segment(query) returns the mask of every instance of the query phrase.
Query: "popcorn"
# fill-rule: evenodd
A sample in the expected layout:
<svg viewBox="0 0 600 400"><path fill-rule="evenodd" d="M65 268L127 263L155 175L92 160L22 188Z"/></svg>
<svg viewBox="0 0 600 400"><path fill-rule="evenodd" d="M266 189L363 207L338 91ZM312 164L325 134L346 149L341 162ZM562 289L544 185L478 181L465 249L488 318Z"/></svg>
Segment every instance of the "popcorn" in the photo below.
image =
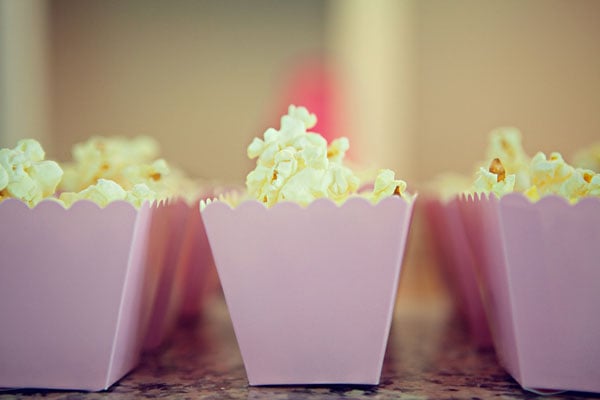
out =
<svg viewBox="0 0 600 400"><path fill-rule="evenodd" d="M14 149L0 149L0 200L10 197L20 199L32 207L45 198L53 195L61 179L63 172L61 168L56 162L45 160L45 153L40 144L32 139L25 139L18 142Z"/></svg>
<svg viewBox="0 0 600 400"><path fill-rule="evenodd" d="M131 203L138 208L146 201L151 201L156 199L156 193L153 191L146 185L142 183L143 184L136 184L131 190L127 192L125 200Z"/></svg>
<svg viewBox="0 0 600 400"><path fill-rule="evenodd" d="M1 164L0 167L0 192L2 192L7 186L9 182L9 177L8 173Z"/></svg>
<svg viewBox="0 0 600 400"><path fill-rule="evenodd" d="M65 205L66 207L70 207L75 201L84 199L93 201L102 207L104 207L113 201L120 200L125 200L127 197L127 192L117 183L111 180L103 179L99 179L97 184L89 186L89 187L77 193L69 192L62 193L59 198Z"/></svg>
<svg viewBox="0 0 600 400"><path fill-rule="evenodd" d="M492 192L499 196L515 191L521 192L532 201L536 201L547 195L559 195L573 203L584 197L599 196L598 183L600 179L597 173L590 169L576 168L566 163L560 153L554 152L547 158L545 154L540 152L530 159L522 148L520 132L514 128L500 128L492 131L488 155L499 155L494 158L488 170L480 168L476 175L476 179L473 185L473 191L488 193Z"/></svg>
<svg viewBox="0 0 600 400"><path fill-rule="evenodd" d="M591 170L575 168L565 162L561 154L556 152L552 153L547 160L545 153L539 152L533 157L530 169L532 185L525 194L531 199L534 200L540 197L551 194L556 194L566 198L573 203L583 197L596 196L600 195L598 188L600 181L600 176Z"/></svg>
<svg viewBox="0 0 600 400"><path fill-rule="evenodd" d="M514 189L516 176L512 174L507 175L504 167L500 159L496 158L491 161L489 169L481 167L476 174L476 179L473 186L475 192L482 192L488 194L493 193L499 196L512 192Z"/></svg>
<svg viewBox="0 0 600 400"><path fill-rule="evenodd" d="M247 149L248 158L257 159L256 168L247 175L246 184L249 196L260 201L269 207L280 201L289 200L305 205L316 199L326 197L340 203L356 193L360 186L360 179L348 168L341 164L349 147L348 138L338 138L328 145L326 140L318 133L308 132L317 122L316 116L303 107L298 107L291 105L288 110L288 114L282 117L280 131L270 128L265 131L262 138L254 138ZM380 182L376 192L371 197L373 201L379 201L382 197L394 194L409 198L405 192L406 182L394 180L394 173L390 171L377 178Z"/></svg>
<svg viewBox="0 0 600 400"><path fill-rule="evenodd" d="M147 183L151 181L153 174L150 167L144 169L142 166L154 165L158 152L158 144L153 139L146 137L139 137L131 139L119 137L106 138L102 137L94 137L85 142L76 144L73 149L73 156L74 162L70 164L65 164L65 175L60 187L61 191L77 192L95 184L100 178L112 180L128 190L138 183ZM167 175L169 171L163 171L166 165L165 161L156 172Z"/></svg>
<svg viewBox="0 0 600 400"><path fill-rule="evenodd" d="M157 192L165 190L165 180L170 172L170 168L164 159L159 159L149 164L132 165L124 168L122 173L123 181L127 182L127 186L133 187L138 184L143 184Z"/></svg>
<svg viewBox="0 0 600 400"><path fill-rule="evenodd" d="M539 152L533 157L530 168L531 178L532 184L536 186L540 190L548 192L555 190L572 175L574 168L568 165L563 159L560 153L552 152L548 160L543 152Z"/></svg>
<svg viewBox="0 0 600 400"><path fill-rule="evenodd" d="M395 179L395 173L388 169L383 169L379 171L376 180L375 178L374 188L372 196L373 201L376 202L383 198L393 195L405 196L404 195L407 185L404 181Z"/></svg>
<svg viewBox="0 0 600 400"><path fill-rule="evenodd" d="M349 140L343 136L342 138L338 138L333 140L329 146L327 152L327 157L330 162L341 163L346 153L349 148Z"/></svg>
<svg viewBox="0 0 600 400"><path fill-rule="evenodd" d="M497 158L501 160L507 173L515 175L515 190L522 191L530 186L529 173L529 168L530 158L525 152L522 146L521 139L521 134L519 129L508 127L494 129L490 134L490 140L486 154L486 159L492 159Z"/></svg>
<svg viewBox="0 0 600 400"><path fill-rule="evenodd" d="M65 200L67 205L78 199L98 200L102 206L111 199L126 199L138 207L145 200L151 201L167 197L173 194L177 187L189 186L184 182L184 177L182 173L171 174L171 169L164 159L156 159L158 152L158 145L155 140L147 137L126 138L118 137L93 137L87 141L75 145L73 151L74 162L65 166L65 176L59 188L66 194L60 198ZM113 184L117 185L125 192L124 196Z"/></svg>

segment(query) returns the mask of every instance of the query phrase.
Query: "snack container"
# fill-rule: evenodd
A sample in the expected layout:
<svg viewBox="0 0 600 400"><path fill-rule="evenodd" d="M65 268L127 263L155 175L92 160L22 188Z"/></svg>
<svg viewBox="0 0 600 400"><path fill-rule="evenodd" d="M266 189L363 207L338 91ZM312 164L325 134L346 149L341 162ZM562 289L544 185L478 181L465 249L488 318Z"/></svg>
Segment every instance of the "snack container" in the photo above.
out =
<svg viewBox="0 0 600 400"><path fill-rule="evenodd" d="M103 209L88 200L79 200L68 209L53 201L46 200L31 209L19 200L8 199L0 203L0 219L2 226L0 237L0 316L0 388L36 388L96 391L106 389L130 371L138 362L149 319L159 266L156 260L162 251L160 244L164 241L161 226L165 208L161 205L143 205L139 210L124 201L113 202Z"/></svg>
<svg viewBox="0 0 600 400"><path fill-rule="evenodd" d="M183 295L181 311L181 316L186 319L194 319L200 315L203 302L214 290L218 286L218 282L212 254L199 208L199 201L195 201L189 208L188 213L188 222L183 247L184 251L186 252L183 266L184 270Z"/></svg>
<svg viewBox="0 0 600 400"><path fill-rule="evenodd" d="M469 244L460 212L458 196L445 201L430 196L424 202L424 209L426 217L437 254L437 260L459 314L465 322L471 342L478 348L485 349L492 347L492 340L479 289L476 274L475 259Z"/></svg>
<svg viewBox="0 0 600 400"><path fill-rule="evenodd" d="M460 206L468 237L475 251L486 311L490 321L496 351L501 363L523 388L530 390L567 390L600 392L600 314L597 309L600 302L600 261L597 250L600 239L600 198L584 198L574 205L557 196L548 196L532 204L523 194L513 193L499 198L492 196L461 197Z"/></svg>
<svg viewBox="0 0 600 400"><path fill-rule="evenodd" d="M250 385L331 384L378 385L393 313L403 256L412 215L413 203L392 195L375 205L362 198L350 198L340 206L327 199L318 199L304 208L293 202L281 202L269 208L254 200L243 202L233 209L223 202L214 202L204 208L202 216Z"/></svg>
<svg viewBox="0 0 600 400"><path fill-rule="evenodd" d="M187 259L186 242L185 237L190 219L190 207L185 200L178 198L170 201L166 207L165 238L156 291L151 308L151 315L147 335L144 341L144 350L153 351L159 348L165 343L169 336L173 332L180 313L183 299L183 292Z"/></svg>

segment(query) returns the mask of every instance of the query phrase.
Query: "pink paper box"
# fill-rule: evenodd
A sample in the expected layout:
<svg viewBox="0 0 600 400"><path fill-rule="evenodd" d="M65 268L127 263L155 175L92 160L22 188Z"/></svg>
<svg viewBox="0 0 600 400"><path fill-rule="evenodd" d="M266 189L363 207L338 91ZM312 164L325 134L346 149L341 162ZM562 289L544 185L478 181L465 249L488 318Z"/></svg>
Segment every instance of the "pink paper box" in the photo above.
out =
<svg viewBox="0 0 600 400"><path fill-rule="evenodd" d="M0 270L0 387L93 390L106 389L132 369L137 364L148 320L158 266L154 261L160 246L152 247L152 243L161 243L160 216L164 208L145 205L138 210L126 202L115 202L102 209L95 204L85 200L76 202L68 211L56 202L44 201L31 210L19 200L9 199L0 203L0 253L2 257Z"/></svg>
<svg viewBox="0 0 600 400"><path fill-rule="evenodd" d="M182 304L185 273L186 256L187 252L184 247L186 230L189 222L190 206L182 199L170 201L166 207L167 220L164 229L164 249L158 280L158 284L151 309L151 315L147 335L144 341L144 350L152 351L159 348L173 331L179 316Z"/></svg>
<svg viewBox="0 0 600 400"><path fill-rule="evenodd" d="M477 281L474 257L466 235L459 209L458 198L456 197L448 201L443 201L433 198L426 199L424 203L425 212L438 255L438 261L460 314L466 323L472 343L479 348L488 348L492 346L492 341Z"/></svg>
<svg viewBox="0 0 600 400"><path fill-rule="evenodd" d="M468 235L476 252L486 308L490 321L496 350L501 362L512 376L526 389L570 390L600 392L600 314L597 309L600 304L600 259L597 254L600 241L600 198L586 198L571 206L562 198L549 196L533 204L521 194L516 193L497 198L493 196L489 197L462 198L460 204Z"/></svg>
<svg viewBox="0 0 600 400"><path fill-rule="evenodd" d="M378 384L392 318L402 260L414 204L397 197L390 197L374 205L362 198L351 198L339 207L328 199L318 199L305 208L290 202L280 203L268 209L257 201L246 201L234 209L221 202L212 203L203 210L202 215L244 363L250 385L307 384Z"/></svg>
<svg viewBox="0 0 600 400"><path fill-rule="evenodd" d="M183 303L181 309L181 314L183 318L192 319L199 316L204 299L218 286L218 280L211 251L206 232L199 209L199 202L197 202L189 208L188 221L183 248L186 253L184 263Z"/></svg>

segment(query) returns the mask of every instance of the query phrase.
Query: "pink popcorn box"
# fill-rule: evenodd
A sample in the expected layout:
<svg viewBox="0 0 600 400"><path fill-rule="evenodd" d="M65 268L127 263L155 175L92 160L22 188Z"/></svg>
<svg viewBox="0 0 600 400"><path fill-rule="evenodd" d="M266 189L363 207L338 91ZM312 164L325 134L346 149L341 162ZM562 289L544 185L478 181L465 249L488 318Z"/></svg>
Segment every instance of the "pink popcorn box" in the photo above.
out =
<svg viewBox="0 0 600 400"><path fill-rule="evenodd" d="M196 201L189 209L188 222L183 247L185 252L184 269L183 295L181 311L181 316L186 319L192 319L199 316L204 299L208 297L218 287L218 282L212 254L202 219L201 213L198 212L199 208L199 201Z"/></svg>
<svg viewBox="0 0 600 400"><path fill-rule="evenodd" d="M151 308L151 313L149 325L143 348L147 351L154 351L163 345L174 330L180 313L183 299L183 290L185 282L185 264L187 263L185 243L185 236L189 222L190 211L191 207L182 199L177 199L169 202L166 207L167 220L164 227L165 236L164 251L161 258L157 288Z"/></svg>
<svg viewBox="0 0 600 400"><path fill-rule="evenodd" d="M458 310L466 324L471 341L477 347L483 349L492 347L492 340L480 293L476 273L475 260L468 240L460 213L458 197L456 197L448 201L444 201L434 198L427 198L424 203L425 214L438 255L438 261Z"/></svg>
<svg viewBox="0 0 600 400"><path fill-rule="evenodd" d="M43 201L32 209L16 199L8 199L0 203L0 219L2 226L0 237L0 253L2 257L0 272L0 387L63 389L94 391L106 389L132 369L138 362L149 319L159 265L155 260L162 250L160 244L165 240L160 229L165 207L144 205L139 210L121 200L102 208L87 200L77 201L69 210L54 201Z"/></svg>
<svg viewBox="0 0 600 400"><path fill-rule="evenodd" d="M250 385L335 384L378 385L391 323L404 251L412 214L413 204L393 195L374 205L362 198L351 198L340 206L327 199L316 200L305 208L291 202L279 203L268 209L256 201L245 201L234 209L221 202L211 203L201 212Z"/></svg>
<svg viewBox="0 0 600 400"><path fill-rule="evenodd" d="M586 198L573 205L558 196L548 196L533 204L521 194L515 193L498 198L494 196L478 196L460 199L460 206L468 236L473 246L478 263L485 304L491 326L495 347L501 363L523 388L534 391L541 389L600 392L600 314L597 309L600 302L600 260L596 249L600 241L600 198Z"/></svg>

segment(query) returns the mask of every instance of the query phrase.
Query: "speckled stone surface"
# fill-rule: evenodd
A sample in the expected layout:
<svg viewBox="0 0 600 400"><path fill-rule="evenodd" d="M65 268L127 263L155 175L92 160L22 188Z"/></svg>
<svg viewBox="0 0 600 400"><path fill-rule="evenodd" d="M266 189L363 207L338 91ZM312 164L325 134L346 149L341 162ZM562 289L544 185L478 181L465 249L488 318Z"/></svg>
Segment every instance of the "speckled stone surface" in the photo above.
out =
<svg viewBox="0 0 600 400"><path fill-rule="evenodd" d="M106 392L92 393L30 390L0 392L0 399L42 398L59 400L76 399L129 399L152 398L176 399L394 399L531 399L539 396L524 391L498 364L492 351L477 351L468 341L459 322L446 312L397 312L392 327L380 385L371 387L337 386L254 387L248 386L243 365L224 303L220 298L209 303L202 319L192 323L183 324L163 348L153 354L144 355L139 366ZM580 393L567 393L562 395L543 397L547 399L594 398L600 399L600 395Z"/></svg>

